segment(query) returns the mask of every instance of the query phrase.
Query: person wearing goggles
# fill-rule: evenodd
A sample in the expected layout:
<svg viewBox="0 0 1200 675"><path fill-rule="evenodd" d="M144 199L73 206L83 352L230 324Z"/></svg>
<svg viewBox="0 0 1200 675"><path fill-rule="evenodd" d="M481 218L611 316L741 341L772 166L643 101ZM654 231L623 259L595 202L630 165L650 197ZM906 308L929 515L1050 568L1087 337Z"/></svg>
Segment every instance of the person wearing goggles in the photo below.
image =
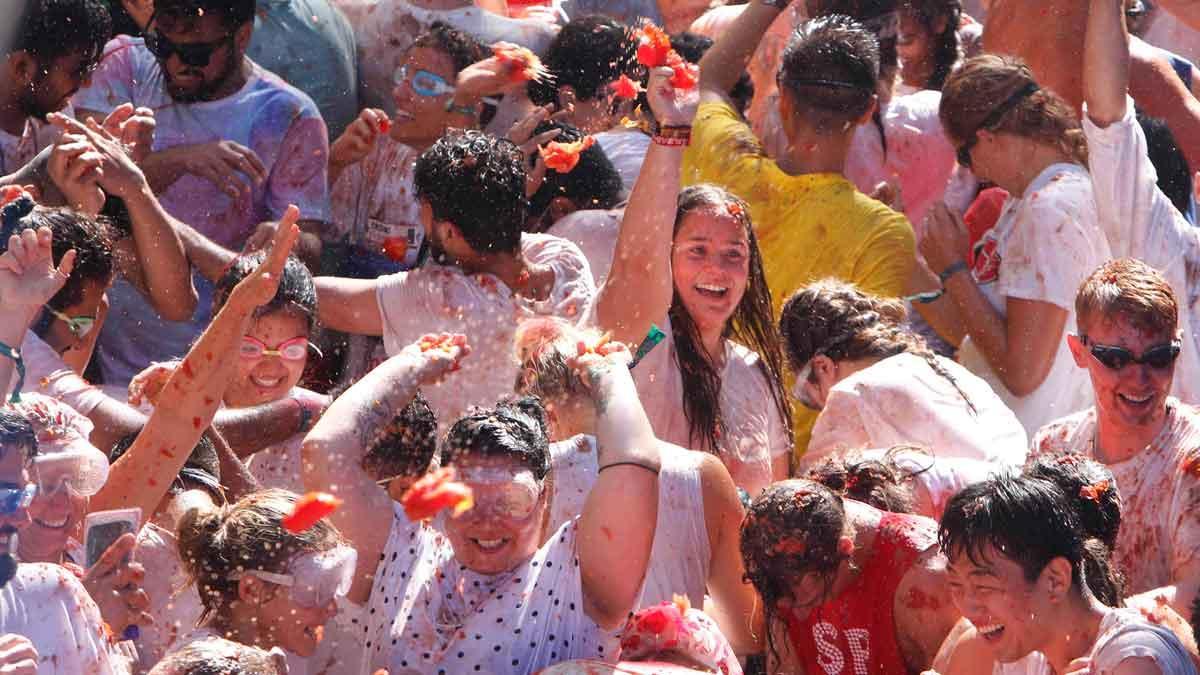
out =
<svg viewBox="0 0 1200 675"><path fill-rule="evenodd" d="M1175 610L1186 616L1200 583L1200 521L1181 515L1192 494L1200 490L1200 463L1195 452L1200 445L1200 414L1171 395L1178 358L1191 342L1181 343L1179 320L1181 308L1169 283L1158 270L1136 259L1117 259L1104 264L1088 277L1077 293L1078 332L1066 337L1075 365L1087 374L1096 405L1046 425L1035 436L1030 448L1036 454L1078 453L1109 466L1125 506L1113 558L1126 576L1127 595L1166 598Z"/></svg>

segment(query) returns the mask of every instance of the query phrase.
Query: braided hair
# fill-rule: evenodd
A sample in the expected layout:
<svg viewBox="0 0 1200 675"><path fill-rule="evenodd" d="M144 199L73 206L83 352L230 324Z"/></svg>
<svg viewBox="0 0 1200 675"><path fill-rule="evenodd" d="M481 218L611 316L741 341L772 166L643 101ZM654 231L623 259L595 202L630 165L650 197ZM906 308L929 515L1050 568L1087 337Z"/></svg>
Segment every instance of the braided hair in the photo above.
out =
<svg viewBox="0 0 1200 675"><path fill-rule="evenodd" d="M854 285L833 279L823 279L800 289L784 304L780 319L780 329L791 368L798 372L815 356L823 355L834 361L855 360L870 358L881 359L903 353L921 357L935 373L947 380L963 398L972 414L978 414L976 408L951 374L940 362L922 337L906 329L907 310L899 300L874 296L859 291Z"/></svg>

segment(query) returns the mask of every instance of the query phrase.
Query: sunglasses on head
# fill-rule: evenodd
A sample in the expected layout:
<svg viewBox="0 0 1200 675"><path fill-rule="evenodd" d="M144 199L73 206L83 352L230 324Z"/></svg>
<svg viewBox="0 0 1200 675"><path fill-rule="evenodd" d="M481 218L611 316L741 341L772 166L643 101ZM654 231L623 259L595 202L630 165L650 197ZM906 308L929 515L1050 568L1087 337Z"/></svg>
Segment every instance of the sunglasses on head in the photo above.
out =
<svg viewBox="0 0 1200 675"><path fill-rule="evenodd" d="M1144 364L1156 369L1164 369L1169 367L1175 362L1181 351L1181 343L1177 340L1171 342L1150 347L1139 356L1135 356L1128 348L1091 343L1086 335L1080 335L1079 339L1084 345L1089 347L1090 352L1094 358L1106 367L1112 370L1120 370L1130 363Z"/></svg>
<svg viewBox="0 0 1200 675"><path fill-rule="evenodd" d="M156 31L146 31L145 36L145 45L159 60L164 62L168 60L172 54L177 55L183 64L192 67L202 68L208 66L214 53L219 49L233 40L233 35L208 43L197 43L179 44L172 42Z"/></svg>
<svg viewBox="0 0 1200 675"><path fill-rule="evenodd" d="M94 327L96 322L96 317L92 316L80 316L72 317L64 314L47 305L45 308L52 316L64 322L72 334L78 338L82 338L88 335Z"/></svg>
<svg viewBox="0 0 1200 675"><path fill-rule="evenodd" d="M283 360L298 361L305 359L310 346L307 337L301 336L288 340L280 344L274 349L270 349L265 343L250 336L244 336L239 351L239 355L242 359L251 360L259 360L268 356L277 356Z"/></svg>
<svg viewBox="0 0 1200 675"><path fill-rule="evenodd" d="M989 113L968 137L967 141L956 149L957 160L960 165L966 168L971 168L972 164L971 151L978 141L978 132L995 126L1005 114L1014 108L1023 100L1039 90L1037 83L1030 81Z"/></svg>
<svg viewBox="0 0 1200 675"><path fill-rule="evenodd" d="M28 507L38 492L36 484L29 483L21 487L6 487L0 488L0 515L10 515Z"/></svg>
<svg viewBox="0 0 1200 675"><path fill-rule="evenodd" d="M407 65L403 65L396 69L393 79L396 86L408 81L414 92L423 97L434 97L453 93L456 89L447 80L435 73L422 69L412 69Z"/></svg>

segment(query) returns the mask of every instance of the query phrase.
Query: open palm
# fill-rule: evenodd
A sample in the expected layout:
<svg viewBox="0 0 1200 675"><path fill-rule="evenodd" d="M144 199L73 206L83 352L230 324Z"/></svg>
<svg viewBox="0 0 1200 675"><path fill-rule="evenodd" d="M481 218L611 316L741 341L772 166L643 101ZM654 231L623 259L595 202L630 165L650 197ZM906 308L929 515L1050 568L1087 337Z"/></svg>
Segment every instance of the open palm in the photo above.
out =
<svg viewBox="0 0 1200 675"><path fill-rule="evenodd" d="M50 229L43 227L36 231L27 229L10 237L7 248L0 257L0 306L7 310L40 308L61 289L73 269L76 254L74 250L68 251L63 257L59 266L54 266L51 249L52 235Z"/></svg>

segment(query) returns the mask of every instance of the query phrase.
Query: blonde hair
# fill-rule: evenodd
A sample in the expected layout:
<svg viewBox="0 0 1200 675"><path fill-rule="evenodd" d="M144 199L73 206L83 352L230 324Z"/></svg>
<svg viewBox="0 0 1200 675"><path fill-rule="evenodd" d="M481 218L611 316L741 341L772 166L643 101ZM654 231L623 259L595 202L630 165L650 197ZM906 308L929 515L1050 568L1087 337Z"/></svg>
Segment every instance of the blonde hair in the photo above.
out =
<svg viewBox="0 0 1200 675"><path fill-rule="evenodd" d="M1124 258L1108 261L1092 273L1082 284L1077 294L1075 303L1078 328L1084 335L1094 319L1111 320L1119 316L1140 328L1158 332L1174 333L1178 324L1178 304L1170 285L1158 270L1136 259Z"/></svg>

